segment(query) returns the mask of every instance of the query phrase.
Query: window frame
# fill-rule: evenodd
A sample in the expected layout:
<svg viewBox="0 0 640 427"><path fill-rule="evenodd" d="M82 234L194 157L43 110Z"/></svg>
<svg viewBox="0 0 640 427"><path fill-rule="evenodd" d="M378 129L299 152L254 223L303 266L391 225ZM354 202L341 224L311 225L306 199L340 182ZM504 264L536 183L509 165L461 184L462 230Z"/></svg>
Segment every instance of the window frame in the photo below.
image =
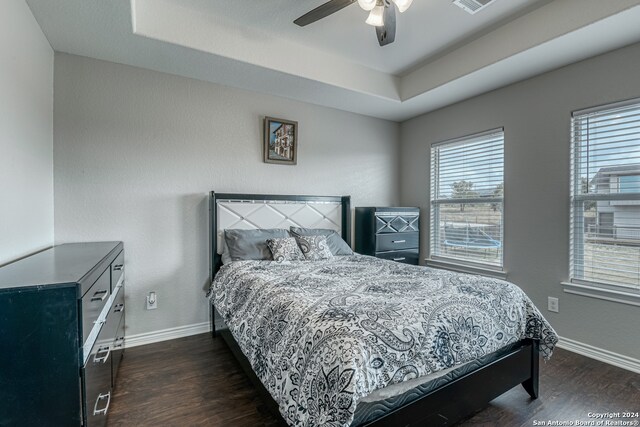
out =
<svg viewBox="0 0 640 427"><path fill-rule="evenodd" d="M505 214L505 191L504 164L505 132L503 126L485 131L480 132L431 144L429 153L430 177L430 190L429 203L430 213L429 222L430 226L429 239L429 256L427 260L427 265L439 268L445 268L458 271L491 276L505 279L506 275L504 268L504 254L505 232L504 222ZM441 172L438 166L439 159L437 149L441 147L474 142L474 140L485 137L490 138L501 133L502 143L502 164L503 168L502 183L502 196L496 197L444 198L439 197L440 180L439 176ZM436 248L441 232L439 225L440 221L440 210L435 206L450 204L496 204L500 204L500 228L501 244L499 260L499 264L484 262L480 259L476 260L463 259L436 254Z"/></svg>
<svg viewBox="0 0 640 427"><path fill-rule="evenodd" d="M562 283L565 292L617 302L640 306L640 286L621 283L594 280L586 278L578 271L584 268L585 247L584 240L585 235L584 226L584 207L587 202L612 201L640 201L640 192L620 192L620 182L616 179L615 188L610 188L608 193L600 193L596 192L583 194L582 188L582 166L580 159L584 150L589 150L588 142L590 136L582 136L589 131L583 129L585 115L613 112L617 109L632 106L640 106L640 98L621 102L599 106L583 110L571 112L570 163L570 217L569 232L570 236L569 247L569 280Z"/></svg>

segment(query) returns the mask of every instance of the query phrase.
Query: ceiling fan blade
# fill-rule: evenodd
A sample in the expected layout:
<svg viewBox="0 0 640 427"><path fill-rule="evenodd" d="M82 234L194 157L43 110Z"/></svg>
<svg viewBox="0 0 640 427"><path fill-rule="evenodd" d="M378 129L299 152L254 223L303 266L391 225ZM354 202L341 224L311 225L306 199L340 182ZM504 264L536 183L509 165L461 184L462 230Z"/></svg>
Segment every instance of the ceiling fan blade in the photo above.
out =
<svg viewBox="0 0 640 427"><path fill-rule="evenodd" d="M380 27L376 27L376 32L378 40L380 46L384 46L392 43L395 41L396 29L396 14L395 7L393 3L392 3L385 7L384 16L384 25Z"/></svg>
<svg viewBox="0 0 640 427"><path fill-rule="evenodd" d="M331 0L314 9L306 14L296 19L294 23L302 27L310 24L326 17L348 6L357 1L358 0Z"/></svg>

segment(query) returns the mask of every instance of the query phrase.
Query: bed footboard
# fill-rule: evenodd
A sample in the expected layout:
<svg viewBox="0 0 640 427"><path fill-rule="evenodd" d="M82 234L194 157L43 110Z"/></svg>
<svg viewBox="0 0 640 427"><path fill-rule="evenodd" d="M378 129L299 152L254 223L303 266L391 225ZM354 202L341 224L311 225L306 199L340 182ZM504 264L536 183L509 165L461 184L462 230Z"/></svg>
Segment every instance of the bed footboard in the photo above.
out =
<svg viewBox="0 0 640 427"><path fill-rule="evenodd" d="M538 342L528 339L521 341L522 345L495 361L465 375L402 407L376 420L365 424L366 427L417 426L448 426L467 418L486 407L489 402L519 384L523 385L532 398L537 398L539 365Z"/></svg>
<svg viewBox="0 0 640 427"><path fill-rule="evenodd" d="M520 342L520 345L500 358L469 373L425 395L420 398L390 412L375 420L366 423L360 427L425 426L449 426L462 420L485 408L489 402L509 390L521 384L533 400L538 397L539 367L538 340L527 339ZM247 375L258 390L269 409L282 425L286 425L278 410L278 406L256 375L219 314L211 304L211 324L213 337L222 336Z"/></svg>
<svg viewBox="0 0 640 427"><path fill-rule="evenodd" d="M524 388L531 397L533 399L537 399L539 394L539 340L530 340L532 348L531 351L532 354L531 359L531 376L523 382L521 383Z"/></svg>

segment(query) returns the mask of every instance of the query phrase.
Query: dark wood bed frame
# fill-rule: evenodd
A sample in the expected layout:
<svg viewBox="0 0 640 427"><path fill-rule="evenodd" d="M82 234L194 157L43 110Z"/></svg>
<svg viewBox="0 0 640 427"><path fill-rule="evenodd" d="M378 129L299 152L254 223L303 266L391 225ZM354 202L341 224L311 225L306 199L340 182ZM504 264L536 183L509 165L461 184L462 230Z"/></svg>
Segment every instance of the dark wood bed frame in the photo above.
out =
<svg viewBox="0 0 640 427"><path fill-rule="evenodd" d="M526 339L521 341L512 349L496 360L480 367L432 391L417 399L387 413L375 420L365 423L365 427L432 426L448 426L466 418L486 407L489 402L517 385L521 384L533 400L538 397L539 372L539 344L537 340ZM351 244L351 209L349 196L302 196L280 195L230 194L210 192L210 271L212 281L221 266L221 257L217 252L217 200L249 200L256 201L275 200L298 201L325 201L342 202L342 237L347 243ZM245 372L264 399L270 410L280 421L283 426L287 425L279 412L278 405L257 376L220 315L212 303L210 315L211 327L213 338L221 336L228 345Z"/></svg>

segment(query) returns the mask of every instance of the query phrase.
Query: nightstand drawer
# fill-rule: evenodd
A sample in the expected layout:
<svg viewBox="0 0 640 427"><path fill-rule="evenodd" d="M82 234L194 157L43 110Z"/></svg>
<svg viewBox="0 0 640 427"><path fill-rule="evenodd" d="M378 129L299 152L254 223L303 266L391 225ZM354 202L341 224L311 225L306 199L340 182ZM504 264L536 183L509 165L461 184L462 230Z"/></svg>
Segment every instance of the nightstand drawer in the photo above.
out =
<svg viewBox="0 0 640 427"><path fill-rule="evenodd" d="M413 249L419 247L419 235L416 231L411 233L397 233L377 235L376 246L376 252L380 252L404 249Z"/></svg>
<svg viewBox="0 0 640 427"><path fill-rule="evenodd" d="M415 265L419 265L419 249L415 249L411 250L395 251L388 252L384 252L376 253L376 257L383 259L390 260L403 263Z"/></svg>
<svg viewBox="0 0 640 427"><path fill-rule="evenodd" d="M419 214L416 212L409 212L405 213L401 212L393 212L389 213L386 212L382 213L376 213L376 233L381 234L391 233L414 232L419 231Z"/></svg>

